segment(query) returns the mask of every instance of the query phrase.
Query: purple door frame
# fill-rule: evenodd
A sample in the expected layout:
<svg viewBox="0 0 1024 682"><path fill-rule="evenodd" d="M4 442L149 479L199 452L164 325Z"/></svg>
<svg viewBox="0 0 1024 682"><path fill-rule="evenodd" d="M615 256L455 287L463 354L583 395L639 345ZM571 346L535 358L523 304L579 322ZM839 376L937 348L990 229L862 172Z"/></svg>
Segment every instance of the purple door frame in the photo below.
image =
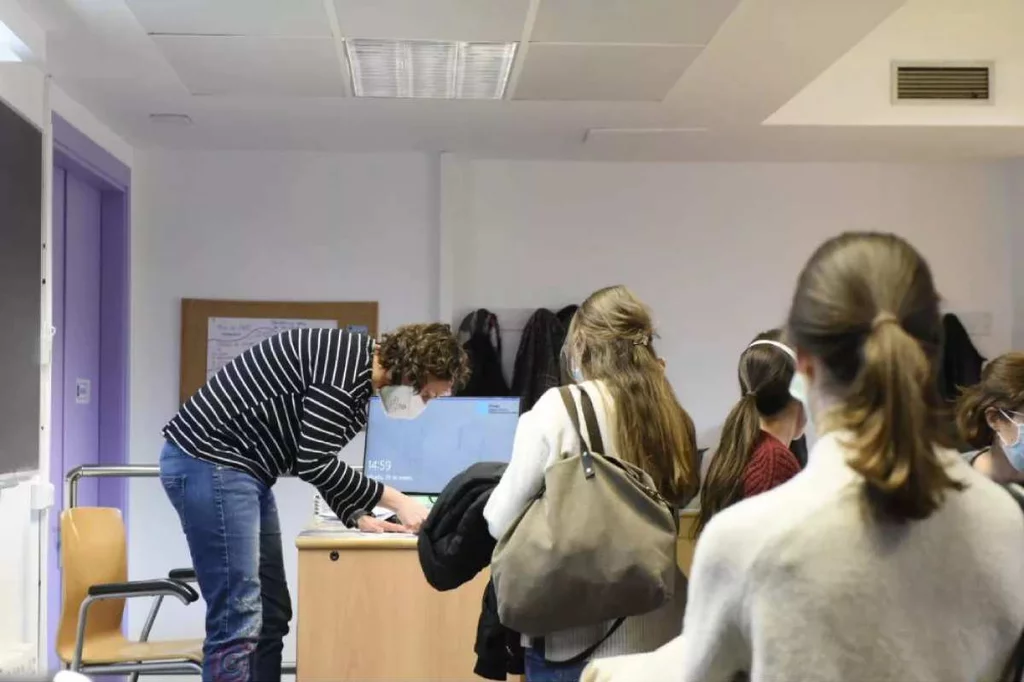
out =
<svg viewBox="0 0 1024 682"><path fill-rule="evenodd" d="M54 175L71 174L100 190L100 339L99 378L96 399L99 409L99 450L101 464L118 464L128 462L129 278L130 270L130 169L61 117L55 114L52 119L54 147ZM62 438L63 414L62 353L64 338L56 338L54 345L53 377L51 383L55 403L62 405L52 413L50 478L55 488L55 505L51 529L59 527L57 519L65 504ZM47 586L47 630L51 667L55 662L56 630L59 624L61 583L57 556L50 556ZM52 308L55 326L64 324L57 316L64 310L63 268L67 258L62 235L56 234L59 217L55 215L52 250L54 283ZM98 504L127 510L127 481L122 478L98 479ZM53 549L57 545L51 536L49 544Z"/></svg>

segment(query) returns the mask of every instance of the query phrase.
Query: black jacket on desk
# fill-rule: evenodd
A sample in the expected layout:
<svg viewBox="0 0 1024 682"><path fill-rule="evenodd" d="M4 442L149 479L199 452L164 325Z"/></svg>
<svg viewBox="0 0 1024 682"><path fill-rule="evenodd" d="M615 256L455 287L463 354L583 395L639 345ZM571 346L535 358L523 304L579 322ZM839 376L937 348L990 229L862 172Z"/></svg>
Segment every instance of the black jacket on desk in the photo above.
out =
<svg viewBox="0 0 1024 682"><path fill-rule="evenodd" d="M483 513L484 506L507 466L499 463L479 463L471 466L450 481L437 499L420 530L417 546L421 567L429 584L439 591L451 590L473 579L478 573L489 565L496 542L490 535ZM489 582L484 594L474 650L478 656L474 673L487 679L504 680L508 674L523 674L523 653L520 644L520 635L502 626L498 618L493 587Z"/></svg>

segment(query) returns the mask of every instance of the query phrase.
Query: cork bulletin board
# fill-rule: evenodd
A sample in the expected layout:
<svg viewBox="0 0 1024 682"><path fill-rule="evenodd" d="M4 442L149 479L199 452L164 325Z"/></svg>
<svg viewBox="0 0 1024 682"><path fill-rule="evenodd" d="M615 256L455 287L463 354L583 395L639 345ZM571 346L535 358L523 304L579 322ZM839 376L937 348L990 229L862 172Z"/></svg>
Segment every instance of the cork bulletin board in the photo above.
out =
<svg viewBox="0 0 1024 682"><path fill-rule="evenodd" d="M376 335L378 331L378 302L283 302L183 299L181 309L181 348L179 401L183 403L205 384L209 377L235 356L276 333L289 329L309 327L337 328Z"/></svg>

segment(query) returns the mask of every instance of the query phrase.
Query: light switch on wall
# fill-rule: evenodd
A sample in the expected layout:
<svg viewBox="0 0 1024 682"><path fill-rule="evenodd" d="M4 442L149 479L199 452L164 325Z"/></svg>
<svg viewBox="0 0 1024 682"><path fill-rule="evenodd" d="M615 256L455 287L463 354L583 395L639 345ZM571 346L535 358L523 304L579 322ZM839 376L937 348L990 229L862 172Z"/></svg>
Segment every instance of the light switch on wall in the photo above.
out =
<svg viewBox="0 0 1024 682"><path fill-rule="evenodd" d="M77 404L86 405L91 403L91 380L82 378L78 378L76 381L75 399Z"/></svg>

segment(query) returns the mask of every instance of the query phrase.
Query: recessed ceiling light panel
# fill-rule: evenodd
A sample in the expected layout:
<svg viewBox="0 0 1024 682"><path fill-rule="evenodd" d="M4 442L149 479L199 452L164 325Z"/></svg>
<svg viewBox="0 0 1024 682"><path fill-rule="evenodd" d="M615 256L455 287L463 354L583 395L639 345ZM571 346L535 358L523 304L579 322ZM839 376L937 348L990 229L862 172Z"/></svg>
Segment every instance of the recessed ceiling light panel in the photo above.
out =
<svg viewBox="0 0 1024 682"><path fill-rule="evenodd" d="M358 97L385 98L471 99L500 99L504 96L518 43L488 43L352 39L344 41L351 74L354 94Z"/></svg>
<svg viewBox="0 0 1024 682"><path fill-rule="evenodd" d="M20 62L29 56L29 51L27 47L9 27L0 21L0 62Z"/></svg>

